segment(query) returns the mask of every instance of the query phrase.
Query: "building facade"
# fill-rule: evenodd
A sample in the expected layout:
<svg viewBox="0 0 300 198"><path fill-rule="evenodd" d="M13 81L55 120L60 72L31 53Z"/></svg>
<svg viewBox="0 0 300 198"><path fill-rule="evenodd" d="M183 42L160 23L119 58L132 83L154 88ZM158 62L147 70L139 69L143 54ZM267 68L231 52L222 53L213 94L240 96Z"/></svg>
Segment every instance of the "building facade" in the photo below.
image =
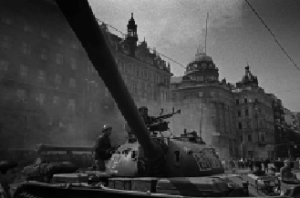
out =
<svg viewBox="0 0 300 198"><path fill-rule="evenodd" d="M116 118L120 113L104 84L95 70L80 43L62 15L53 0L32 0L28 1L18 0L11 1L3 0L0 4L0 103L0 147L32 147L38 143L47 143L60 145L64 144L73 145L90 145L99 134L102 126L106 123L112 124L117 132L112 135L118 144L122 141L123 122ZM128 87L135 99L145 105L149 101L157 106L169 97L170 69L162 59L155 53L150 53L145 42L137 46L137 29L132 17L128 25L128 32L125 39L118 38L108 32L111 38L110 42L121 72Z"/></svg>
<svg viewBox="0 0 300 198"><path fill-rule="evenodd" d="M235 99L236 113L236 127L240 142L241 146L241 156L249 158L254 158L258 157L260 158L273 157L274 155L275 134L274 133L274 116L272 104L272 100L268 94L266 94L262 88L258 86L258 82L257 77L252 74L248 65L245 69L245 74L240 82L236 83L236 86L233 90L234 95Z"/></svg>
<svg viewBox="0 0 300 198"><path fill-rule="evenodd" d="M138 107L143 105L148 106L150 113L156 113L161 107L168 106L170 101L170 81L172 74L170 68L171 66L162 59L157 52L150 49L145 39L140 43L138 43L137 25L136 24L132 14L127 26L127 33L124 40L121 38L109 31L106 24L102 24L101 27L110 45L119 69L124 81Z"/></svg>
<svg viewBox="0 0 300 198"><path fill-rule="evenodd" d="M285 122L287 125L292 127L293 125L295 116L293 112L286 108L284 108L284 118Z"/></svg>
<svg viewBox="0 0 300 198"><path fill-rule="evenodd" d="M274 116L274 125L275 139L274 152L275 157L286 157L287 155L287 151L285 143L288 142L288 138L286 130L286 125L284 115L284 108L281 100L277 98L274 94L269 94L272 100L272 104Z"/></svg>
<svg viewBox="0 0 300 198"><path fill-rule="evenodd" d="M187 65L185 75L179 79L174 78L171 89L172 93L172 99L174 107L180 108L182 112L180 116L175 116L172 120L172 130L178 135L186 129L188 131L196 131L208 146L212 146L216 148L219 155L223 158L233 157L238 155L238 145L236 137L233 93L231 91L232 85L226 82L226 80L219 81L219 72L211 57L203 53L198 52L192 62Z"/></svg>

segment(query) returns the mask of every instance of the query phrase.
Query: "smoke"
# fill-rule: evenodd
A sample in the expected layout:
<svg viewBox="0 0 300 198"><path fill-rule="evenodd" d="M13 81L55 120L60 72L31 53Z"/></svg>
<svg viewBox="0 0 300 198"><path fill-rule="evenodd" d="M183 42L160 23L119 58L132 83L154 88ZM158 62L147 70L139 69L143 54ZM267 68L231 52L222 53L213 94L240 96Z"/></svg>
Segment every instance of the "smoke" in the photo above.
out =
<svg viewBox="0 0 300 198"><path fill-rule="evenodd" d="M174 108L177 109L181 109L181 114L173 116L171 120L171 126L172 132L173 134L178 136L183 133L184 129L186 129L188 133L189 132L196 131L199 136L201 135L201 136L206 143L208 145L212 144L212 136L215 131L216 131L216 127L214 124L212 118L211 120L212 111L206 103L202 103L193 99L187 99L182 102L174 104Z"/></svg>

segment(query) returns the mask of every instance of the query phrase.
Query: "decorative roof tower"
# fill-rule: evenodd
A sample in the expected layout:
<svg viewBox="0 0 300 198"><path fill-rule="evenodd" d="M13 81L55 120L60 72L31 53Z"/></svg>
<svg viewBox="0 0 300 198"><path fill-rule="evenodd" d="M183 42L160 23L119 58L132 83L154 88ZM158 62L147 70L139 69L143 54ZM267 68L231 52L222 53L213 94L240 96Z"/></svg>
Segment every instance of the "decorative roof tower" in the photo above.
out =
<svg viewBox="0 0 300 198"><path fill-rule="evenodd" d="M186 68L184 79L187 80L193 80L201 82L218 81L219 81L219 76L218 69L215 65L212 58L204 53L197 50L194 60L189 63Z"/></svg>
<svg viewBox="0 0 300 198"><path fill-rule="evenodd" d="M135 53L137 45L138 38L137 31L137 26L133 17L133 13L131 13L131 18L128 23L127 28L126 42L127 44L130 55L135 56Z"/></svg>
<svg viewBox="0 0 300 198"><path fill-rule="evenodd" d="M258 80L256 76L255 76L251 73L249 65L245 67L245 73L241 81L237 83L236 84L237 87L249 86L258 87Z"/></svg>

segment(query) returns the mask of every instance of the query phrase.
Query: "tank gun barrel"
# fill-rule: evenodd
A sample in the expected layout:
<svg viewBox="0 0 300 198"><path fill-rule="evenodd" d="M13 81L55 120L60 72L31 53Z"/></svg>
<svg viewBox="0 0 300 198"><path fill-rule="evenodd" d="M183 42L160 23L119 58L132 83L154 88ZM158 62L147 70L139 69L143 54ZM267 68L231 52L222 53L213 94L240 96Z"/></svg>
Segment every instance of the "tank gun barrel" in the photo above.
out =
<svg viewBox="0 0 300 198"><path fill-rule="evenodd" d="M156 122L163 119L167 119L172 117L174 115L182 113L181 112L181 110L177 110L176 112L172 111L174 112L167 114L158 116L153 119L153 122Z"/></svg>
<svg viewBox="0 0 300 198"><path fill-rule="evenodd" d="M85 49L89 58L110 92L131 129L135 134L139 142L144 149L145 156L149 158L155 158L157 154L157 149L150 137L150 134L147 129L128 90L118 70L117 65L110 49L92 11L87 0L73 0L71 3L64 0L56 0L57 4L82 45Z"/></svg>

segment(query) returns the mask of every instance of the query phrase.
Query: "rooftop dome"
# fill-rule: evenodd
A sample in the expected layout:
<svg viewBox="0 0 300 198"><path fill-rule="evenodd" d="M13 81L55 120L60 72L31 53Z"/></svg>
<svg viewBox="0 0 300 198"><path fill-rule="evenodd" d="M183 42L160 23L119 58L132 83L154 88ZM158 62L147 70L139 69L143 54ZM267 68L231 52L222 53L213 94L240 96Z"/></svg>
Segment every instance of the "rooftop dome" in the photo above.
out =
<svg viewBox="0 0 300 198"><path fill-rule="evenodd" d="M206 55L205 53L201 52L197 52L195 56L194 62L209 61L213 61L211 57Z"/></svg>

